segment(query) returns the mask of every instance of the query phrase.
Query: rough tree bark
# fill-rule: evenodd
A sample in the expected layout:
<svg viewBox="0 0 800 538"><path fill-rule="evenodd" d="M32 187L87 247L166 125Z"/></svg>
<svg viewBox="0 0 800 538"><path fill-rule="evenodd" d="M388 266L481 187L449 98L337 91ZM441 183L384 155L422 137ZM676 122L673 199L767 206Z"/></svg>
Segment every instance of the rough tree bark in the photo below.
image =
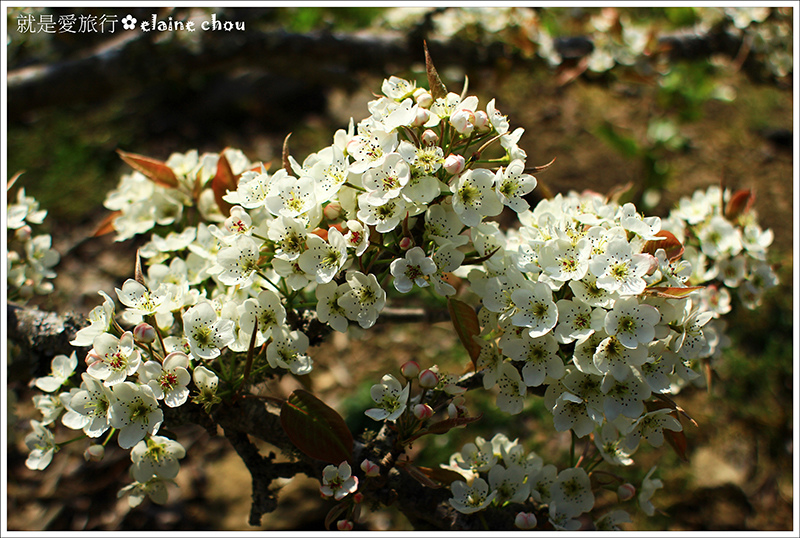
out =
<svg viewBox="0 0 800 538"><path fill-rule="evenodd" d="M440 70L448 66L495 67L498 61L528 69L542 59L525 57L499 42L489 45L455 39L444 41L430 39L424 22L408 34L387 31L379 35L353 34L336 34L326 31L303 34L290 33L283 30L253 31L237 34L200 33L198 49L177 40L158 39L158 33L126 33L109 40L80 58L53 64L29 66L9 71L7 81L10 122L18 119L26 112L43 107L95 102L128 87L146 87L152 83L173 80L177 83L199 73L210 74L228 72L243 68L256 69L303 81L307 84L356 88L359 73L386 73L391 66L418 64L422 56L423 39L428 39L428 47ZM719 27L704 35L665 35L658 38L660 53L669 55L670 60L707 58L717 54L734 58L742 51L743 40ZM594 45L589 37L574 37L566 39L556 39L554 44L563 61L573 63L592 52ZM759 59L747 55L742 67L752 78L761 79L766 75Z"/></svg>

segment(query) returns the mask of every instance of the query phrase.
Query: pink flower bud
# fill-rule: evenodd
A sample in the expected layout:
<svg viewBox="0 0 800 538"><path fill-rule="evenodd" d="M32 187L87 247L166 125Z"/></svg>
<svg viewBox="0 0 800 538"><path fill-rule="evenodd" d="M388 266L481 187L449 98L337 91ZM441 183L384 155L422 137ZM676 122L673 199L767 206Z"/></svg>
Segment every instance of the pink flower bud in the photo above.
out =
<svg viewBox="0 0 800 538"><path fill-rule="evenodd" d="M475 129L481 132L488 131L491 127L488 115L483 111L476 111L475 114L475 122L474 120Z"/></svg>
<svg viewBox="0 0 800 538"><path fill-rule="evenodd" d="M427 369L420 373L419 378L419 382L421 387L426 389L430 389L436 387L438 383L438 377L434 371Z"/></svg>
<svg viewBox="0 0 800 538"><path fill-rule="evenodd" d="M413 247L414 246L414 242L411 238L407 237L403 237L399 243L399 247L404 251L409 249Z"/></svg>
<svg viewBox="0 0 800 538"><path fill-rule="evenodd" d="M417 103L420 107L427 108L432 104L433 100L432 95L428 91L423 88L418 88L413 94L414 97Z"/></svg>
<svg viewBox="0 0 800 538"><path fill-rule="evenodd" d="M135 340L140 343L148 344L154 342L156 338L156 330L149 324L143 322L137 325L133 330L133 335Z"/></svg>
<svg viewBox="0 0 800 538"><path fill-rule="evenodd" d="M413 126L421 126L428 122L431 116L431 112L428 109L419 107L416 112L416 115L413 121Z"/></svg>
<svg viewBox="0 0 800 538"><path fill-rule="evenodd" d="M420 367L417 362L412 360L413 361L408 361L401 366L401 372L403 376L407 379L411 379L418 376L420 372Z"/></svg>
<svg viewBox="0 0 800 538"><path fill-rule="evenodd" d="M535 516L532 512L519 512L515 518L515 526L522 530L529 530L535 528L537 524L537 520Z"/></svg>
<svg viewBox="0 0 800 538"><path fill-rule="evenodd" d="M629 483L624 483L618 487L617 491L619 499L622 502L626 501L634 497L636 493L636 487Z"/></svg>
<svg viewBox="0 0 800 538"><path fill-rule="evenodd" d="M429 128L422 133L421 137L421 141L426 145L435 145L439 140L439 135Z"/></svg>
<svg viewBox="0 0 800 538"><path fill-rule="evenodd" d="M645 253L640 254L646 257L648 262L650 264L646 274L649 276L653 274L658 268L658 260L655 256Z"/></svg>
<svg viewBox="0 0 800 538"><path fill-rule="evenodd" d="M474 114L471 110L461 109L452 114L449 121L456 131L464 136L468 136L473 131L475 118Z"/></svg>
<svg viewBox="0 0 800 538"><path fill-rule="evenodd" d="M21 241L25 241L29 240L32 235L32 230L29 225L25 225L20 228L16 230L14 234L15 238Z"/></svg>
<svg viewBox="0 0 800 538"><path fill-rule="evenodd" d="M89 461L98 462L102 460L104 456L104 446L96 444L88 447L84 452L84 457L87 462Z"/></svg>
<svg viewBox="0 0 800 538"><path fill-rule="evenodd" d="M364 459L361 464L361 468L364 472L367 477L377 477L380 473L380 469L378 465L374 463L367 459Z"/></svg>
<svg viewBox="0 0 800 538"><path fill-rule="evenodd" d="M427 404L416 404L413 409L413 413L416 418L421 421L427 420L429 418L433 415L433 409Z"/></svg>
<svg viewBox="0 0 800 538"><path fill-rule="evenodd" d="M465 159L462 155L454 154L449 154L446 159L443 166L448 173L455 175L460 173L464 170L466 163Z"/></svg>
<svg viewBox="0 0 800 538"><path fill-rule="evenodd" d="M331 203L327 204L323 210L323 213L326 219L333 221L337 219L341 216L341 205L335 201Z"/></svg>
<svg viewBox="0 0 800 538"><path fill-rule="evenodd" d="M353 502L357 504L361 503L364 499L364 495L360 492L356 492L353 496Z"/></svg>
<svg viewBox="0 0 800 538"><path fill-rule="evenodd" d="M347 520L341 520L337 522L337 529L341 531L351 531L353 528L353 524L351 521Z"/></svg>

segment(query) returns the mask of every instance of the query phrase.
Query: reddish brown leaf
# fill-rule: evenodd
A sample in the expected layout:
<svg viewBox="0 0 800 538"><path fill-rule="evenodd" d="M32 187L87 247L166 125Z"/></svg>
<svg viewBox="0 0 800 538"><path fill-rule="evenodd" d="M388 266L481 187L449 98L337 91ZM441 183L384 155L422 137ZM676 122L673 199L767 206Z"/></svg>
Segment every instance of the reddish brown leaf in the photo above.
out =
<svg viewBox="0 0 800 538"><path fill-rule="evenodd" d="M216 202L222 215L226 216L230 214L231 204L223 199L228 191L236 191L238 184L238 177L233 174L230 164L223 151L219 156L216 173L211 182L211 187L215 197Z"/></svg>
<svg viewBox="0 0 800 538"><path fill-rule="evenodd" d="M476 421L482 418L482 414L474 417L458 417L450 419L446 419L433 424L408 439L407 442L410 442L422 436L429 434L442 434L447 432L456 427L462 426Z"/></svg>
<svg viewBox="0 0 800 538"><path fill-rule="evenodd" d="M176 188L178 185L178 180L173 170L163 162L152 158L132 153L128 153L118 149L117 152L123 160L133 168L143 174L155 183L166 188Z"/></svg>
<svg viewBox="0 0 800 538"><path fill-rule="evenodd" d="M397 462L397 466L402 469L421 484L426 487L433 489L441 488L441 484L436 483L430 478L418 467L408 462Z"/></svg>
<svg viewBox="0 0 800 538"><path fill-rule="evenodd" d="M331 525L350 505L349 499L335 505L328 513L325 518L324 523L326 529L330 530Z"/></svg>
<svg viewBox="0 0 800 538"><path fill-rule="evenodd" d="M680 299L699 289L703 289L703 286L692 286L688 287L654 287L646 288L643 293L646 295L656 297Z"/></svg>
<svg viewBox="0 0 800 538"><path fill-rule="evenodd" d="M459 480L464 481L465 477L455 471L438 468L432 468L417 466L409 462L403 461L398 461L397 466L401 468L423 485L433 489L437 489L445 485L449 486L453 482Z"/></svg>
<svg viewBox="0 0 800 538"><path fill-rule="evenodd" d="M423 42L424 47L426 66L427 77L428 79L431 96L435 100L446 96L448 92L445 86L441 80L431 58L426 41Z"/></svg>
<svg viewBox="0 0 800 538"><path fill-rule="evenodd" d="M453 323L457 333L462 343L469 354L474 366L481 351L480 345L472 337L480 334L480 327L477 315L472 307L462 301L451 298L448 301L448 309Z"/></svg>
<svg viewBox="0 0 800 538"><path fill-rule="evenodd" d="M736 220L741 214L746 213L750 210L755 200L755 195L753 191L749 189L744 189L736 192L732 195L725 209L725 216L731 220Z"/></svg>
<svg viewBox="0 0 800 538"><path fill-rule="evenodd" d="M336 465L344 461L352 461L353 437L342 417L333 409L316 397L307 391L298 389L291 394L281 408L281 425L289 438L299 450L308 456Z"/></svg>
<svg viewBox="0 0 800 538"><path fill-rule="evenodd" d="M114 228L113 222L118 216L122 215L122 211L114 211L105 217L101 222L93 233L91 237L98 237L115 231L115 226Z"/></svg>
<svg viewBox="0 0 800 538"><path fill-rule="evenodd" d="M655 234L657 236L665 238L661 240L653 240L646 242L642 250L642 252L655 255L656 250L661 249L665 250L668 260L674 261L680 258L684 251L684 247L676 237L670 231L662 230Z"/></svg>
<svg viewBox="0 0 800 538"><path fill-rule="evenodd" d="M135 263L134 280L142 285L146 287L146 283L144 277L141 264L141 260L139 250L137 250L136 253Z"/></svg>
<svg viewBox="0 0 800 538"><path fill-rule="evenodd" d="M688 462L687 449L688 451L688 444L687 439L683 431L676 432L671 430L664 429L663 434L665 439L670 445L678 456L683 462Z"/></svg>

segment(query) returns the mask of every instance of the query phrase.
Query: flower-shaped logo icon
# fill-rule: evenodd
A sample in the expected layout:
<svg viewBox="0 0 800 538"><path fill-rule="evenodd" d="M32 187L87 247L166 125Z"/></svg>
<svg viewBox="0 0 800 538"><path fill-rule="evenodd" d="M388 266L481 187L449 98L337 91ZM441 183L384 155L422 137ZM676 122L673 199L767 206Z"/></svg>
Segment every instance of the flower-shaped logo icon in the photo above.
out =
<svg viewBox="0 0 800 538"><path fill-rule="evenodd" d="M135 29L136 25L137 19L130 15L127 15L126 17L122 19L123 28L126 30L130 30Z"/></svg>

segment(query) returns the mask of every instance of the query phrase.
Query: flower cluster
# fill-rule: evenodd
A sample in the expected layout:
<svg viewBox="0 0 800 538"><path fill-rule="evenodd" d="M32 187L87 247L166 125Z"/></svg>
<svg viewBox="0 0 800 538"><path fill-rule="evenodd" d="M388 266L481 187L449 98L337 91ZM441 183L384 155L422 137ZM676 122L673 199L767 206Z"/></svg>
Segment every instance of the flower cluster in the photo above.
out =
<svg viewBox="0 0 800 538"><path fill-rule="evenodd" d="M60 254L52 248L52 237L48 234L34 234L35 228L42 224L48 212L39 208L39 203L32 197L26 195L24 188L20 188L17 194L16 203L9 204L7 212L8 243L7 262L7 281L10 297L30 298L35 294L44 295L53 292L53 284L50 280L57 276L53 268L60 262Z"/></svg>
<svg viewBox="0 0 800 538"><path fill-rule="evenodd" d="M160 435L165 406L175 408L193 401L208 411L247 386L251 363L259 356L259 373L306 375L313 371L311 325L301 323L308 310L329 330L344 332L352 325L369 330L378 320L392 293L406 294L418 289L449 299L467 285L480 302L473 344L475 371L463 376L408 362L400 370L407 384L387 373L369 392L376 405L365 413L397 433L400 443L468 424L465 380L497 392L497 407L514 415L526 408L529 388L540 389L558 431L594 439L597 464L628 465L641 440L661 447L665 431L682 431L675 409L660 404L660 397L698 376L698 362L716 354L722 341L714 310L697 290L699 259L687 254L695 237L708 258L734 257L744 250L760 261L772 237L740 219L738 235L719 223L714 208L684 207L682 213L691 217L679 232L668 233L660 218L642 216L631 203L621 204L593 192L558 195L531 208L526 197L538 184L518 143L524 130L513 129L493 99L481 107L477 97L449 92L432 76L432 90L394 76L383 81L382 95L368 104L370 116L335 133L332 144L298 162L285 151L282 168L273 171L230 148L218 154L174 154L164 163L123 152L121 156L135 168L106 199L118 241L149 232L150 240L140 249L134 275L115 290L121 311L106 292L72 345L89 349L80 372L76 355L54 357L50 374L34 382L46 394L35 401L43 416L29 437L29 468L44 469L59 446L48 426L60 422L92 439L115 436L120 448L131 450L133 483L123 489L134 506L147 495L156 502L166 501L166 486L176 475L185 449L176 441ZM495 504L531 502L546 509L555 528L571 529L595 503L588 472L580 467L560 471L503 437L468 445L452 463L466 478L453 484L452 507L467 514ZM338 500L355 491L358 483L346 462L324 470L321 492ZM505 231L492 219L504 211L516 213L521 227ZM519 525L535 525L534 515L522 513ZM613 527L624 516L608 514L604 525ZM433 417L446 409L447 418L435 423ZM414 379L421 390L411 395Z"/></svg>
<svg viewBox="0 0 800 538"><path fill-rule="evenodd" d="M778 284L777 275L766 260L768 249L774 238L771 229L764 230L759 226L756 212L753 208L754 194L750 191L734 192L714 185L704 190L698 190L690 197L682 197L663 224L664 228L674 234L685 246L684 259L691 261L693 270L688 279L689 284L711 284L702 292L702 300L717 319L731 310L731 295L729 290L736 290L743 305L750 310L760 306L764 292Z"/></svg>
<svg viewBox="0 0 800 538"><path fill-rule="evenodd" d="M490 506L501 507L512 503L516 506L522 506L532 511L518 513L515 525L526 531L540 525L535 514L546 515L548 524L557 530L577 530L581 528L580 515L591 514L595 530L621 530L618 524L631 521L627 511L616 509L599 515L594 513L596 492L611 483L595 479L584 467L569 467L559 471L555 465L545 463L537 453L526 451L516 439L512 441L503 434L497 434L490 440L478 437L451 456L449 464L441 464L442 468L461 474L464 479L455 481L450 485L453 496L448 502L454 509L464 514L474 513ZM653 466L643 480L638 499L640 507L646 514L653 515L655 508L651 502L655 490L663 486L660 480L650 478L656 470ZM620 503L633 499L636 490L631 484L623 483L618 487ZM621 483L621 478L608 475Z"/></svg>

